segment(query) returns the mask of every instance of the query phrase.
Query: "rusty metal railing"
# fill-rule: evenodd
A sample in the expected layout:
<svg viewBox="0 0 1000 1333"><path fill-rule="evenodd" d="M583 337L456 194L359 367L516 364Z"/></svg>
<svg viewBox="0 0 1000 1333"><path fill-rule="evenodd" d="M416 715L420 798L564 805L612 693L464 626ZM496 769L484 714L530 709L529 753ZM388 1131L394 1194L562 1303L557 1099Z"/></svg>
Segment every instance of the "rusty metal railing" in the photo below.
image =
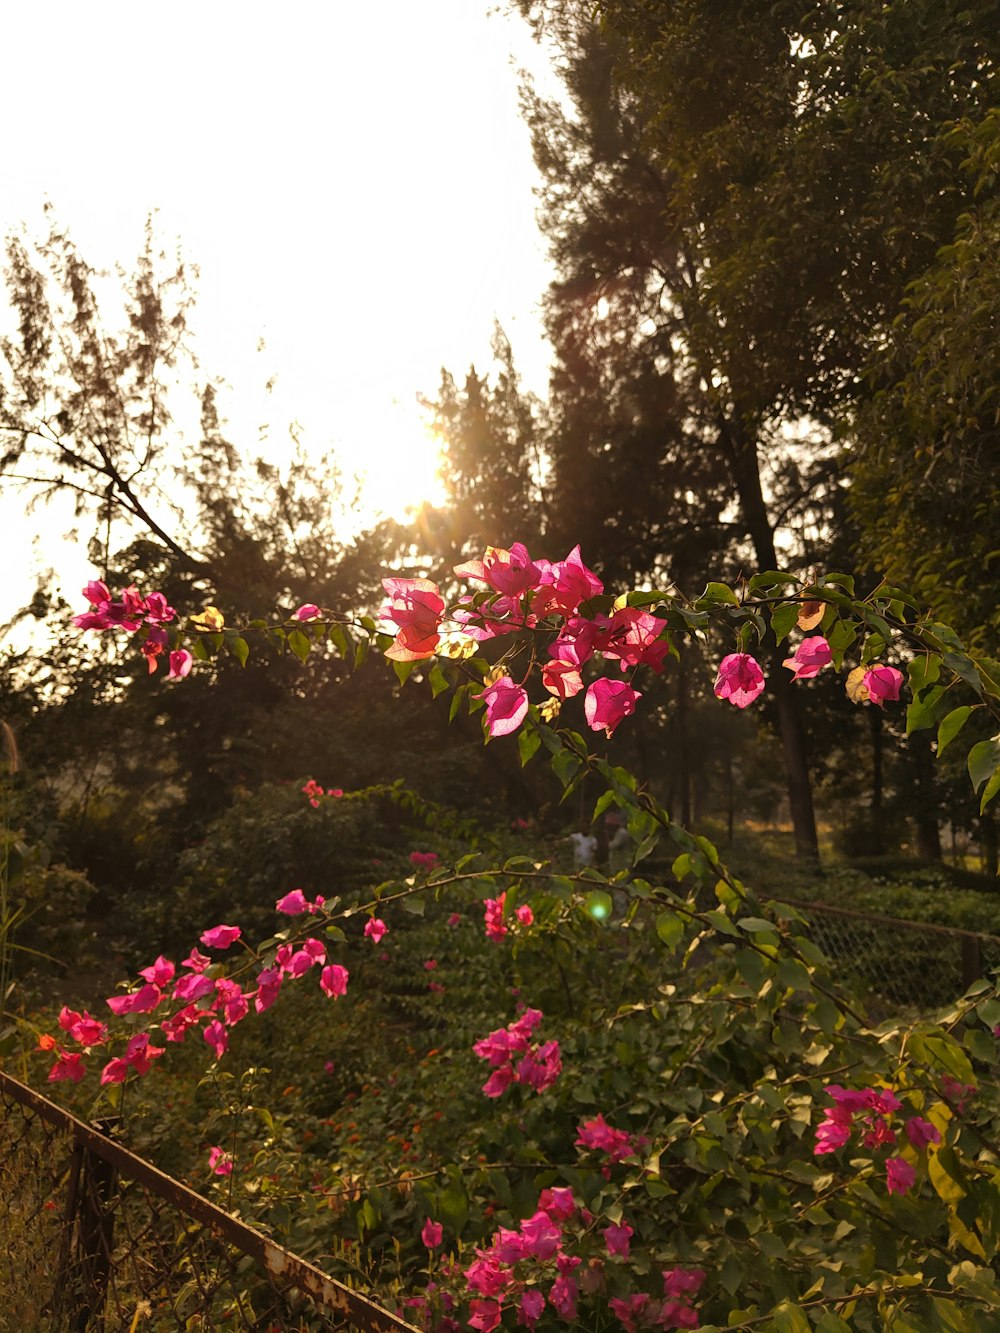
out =
<svg viewBox="0 0 1000 1333"><path fill-rule="evenodd" d="M108 1124L89 1126L14 1078L0 1072L0 1329L18 1333L159 1333L163 1330L254 1330L258 1333L354 1329L366 1333L417 1333L413 1326L276 1243L107 1137Z"/></svg>

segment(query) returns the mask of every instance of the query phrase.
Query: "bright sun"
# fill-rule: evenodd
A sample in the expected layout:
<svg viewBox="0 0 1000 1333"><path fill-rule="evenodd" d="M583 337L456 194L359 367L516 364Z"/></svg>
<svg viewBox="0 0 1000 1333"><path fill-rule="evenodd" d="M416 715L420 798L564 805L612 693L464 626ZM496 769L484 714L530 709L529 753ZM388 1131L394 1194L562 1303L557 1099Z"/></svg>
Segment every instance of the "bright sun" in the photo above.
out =
<svg viewBox="0 0 1000 1333"><path fill-rule="evenodd" d="M399 402L393 402L366 424L366 436L343 454L344 468L356 475L361 486L361 508L366 520L380 515L402 521L418 510L423 503L441 505L447 496L440 475L442 454L440 438L417 408L409 409Z"/></svg>

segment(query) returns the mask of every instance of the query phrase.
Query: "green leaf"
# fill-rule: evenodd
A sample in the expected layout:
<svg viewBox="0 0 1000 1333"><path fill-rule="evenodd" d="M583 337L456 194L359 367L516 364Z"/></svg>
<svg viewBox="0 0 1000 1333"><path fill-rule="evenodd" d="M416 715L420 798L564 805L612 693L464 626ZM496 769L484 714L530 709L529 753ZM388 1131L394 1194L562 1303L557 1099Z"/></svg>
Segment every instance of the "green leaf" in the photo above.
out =
<svg viewBox="0 0 1000 1333"><path fill-rule="evenodd" d="M429 673L429 679L433 698L437 698L438 696L449 688L449 682L437 662L434 662Z"/></svg>
<svg viewBox="0 0 1000 1333"><path fill-rule="evenodd" d="M287 642L291 651L304 663L308 657L311 646L309 638L300 630L296 628L289 632Z"/></svg>
<svg viewBox="0 0 1000 1333"><path fill-rule="evenodd" d="M977 670L971 659L963 653L946 652L943 656L943 665L967 682L981 698L983 692L982 685Z"/></svg>
<svg viewBox="0 0 1000 1333"><path fill-rule="evenodd" d="M351 645L343 627L339 624L334 623L329 626L328 634L331 641L337 649L341 656L346 659L349 653Z"/></svg>
<svg viewBox="0 0 1000 1333"><path fill-rule="evenodd" d="M228 651L239 660L241 667L245 667L247 661L249 656L249 646L244 638L238 635L235 635L226 639Z"/></svg>
<svg viewBox="0 0 1000 1333"><path fill-rule="evenodd" d="M958 735L969 716L974 710L974 706L962 706L951 711L943 718L938 728L937 745L937 754L940 755L951 741Z"/></svg>
<svg viewBox="0 0 1000 1333"><path fill-rule="evenodd" d="M929 685L938 680L941 666L940 658L935 654L927 654L913 658L908 667L908 679L911 692L914 698Z"/></svg>
<svg viewBox="0 0 1000 1333"><path fill-rule="evenodd" d="M541 738L536 729L521 729L518 739L518 744L521 766L525 766L541 746Z"/></svg>
<svg viewBox="0 0 1000 1333"><path fill-rule="evenodd" d="M771 625L772 631L778 644L782 643L797 623L800 607L799 603L789 603L775 606L771 611Z"/></svg>
<svg viewBox="0 0 1000 1333"><path fill-rule="evenodd" d="M581 761L577 755L567 749L562 749L552 756L551 767L565 789L580 769Z"/></svg>
<svg viewBox="0 0 1000 1333"><path fill-rule="evenodd" d="M401 686L404 685L413 673L418 664L416 661L401 661L394 659L390 659L396 676Z"/></svg>
<svg viewBox="0 0 1000 1333"><path fill-rule="evenodd" d="M980 804L980 814L982 815L988 806L1000 791L1000 769L998 769L990 779L984 789Z"/></svg>
<svg viewBox="0 0 1000 1333"><path fill-rule="evenodd" d="M925 690L908 705L906 715L906 734L934 726L942 713L942 704L946 694L944 686L932 686Z"/></svg>
<svg viewBox="0 0 1000 1333"><path fill-rule="evenodd" d="M696 604L700 608L704 603L713 604L721 604L733 606L740 606L739 600L728 585L717 582L709 582L704 592Z"/></svg>
<svg viewBox="0 0 1000 1333"><path fill-rule="evenodd" d="M657 934L662 943L671 949L675 949L685 935L686 923L679 914L669 911L664 911L657 916L655 926Z"/></svg>
<svg viewBox="0 0 1000 1333"><path fill-rule="evenodd" d="M784 1301L770 1312L771 1325L776 1333L812 1333L812 1328L808 1317L799 1305Z"/></svg>
<svg viewBox="0 0 1000 1333"><path fill-rule="evenodd" d="M418 916L423 916L425 912L425 900L423 896L414 894L405 896L401 900L401 906L403 910L410 914Z"/></svg>
<svg viewBox="0 0 1000 1333"><path fill-rule="evenodd" d="M968 757L968 767L974 790L978 792L985 782L991 779L1000 766L1000 743L996 737L975 744L970 751Z"/></svg>

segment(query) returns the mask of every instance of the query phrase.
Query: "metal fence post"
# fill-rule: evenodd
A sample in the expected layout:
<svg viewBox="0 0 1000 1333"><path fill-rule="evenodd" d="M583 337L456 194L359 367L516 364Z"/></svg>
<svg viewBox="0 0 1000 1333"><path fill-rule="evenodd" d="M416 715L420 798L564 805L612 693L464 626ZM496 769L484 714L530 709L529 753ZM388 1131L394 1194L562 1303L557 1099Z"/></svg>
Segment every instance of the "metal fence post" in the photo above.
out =
<svg viewBox="0 0 1000 1333"><path fill-rule="evenodd" d="M105 1300L111 1268L117 1183L117 1168L84 1145L72 1261L74 1302L68 1327L72 1333L85 1333L89 1326L103 1329ZM108 1138L117 1122L115 1118L93 1122L93 1128Z"/></svg>
<svg viewBox="0 0 1000 1333"><path fill-rule="evenodd" d="M976 981L981 979L983 975L983 968L980 943L979 939L964 935L961 940L961 962L963 986L967 989Z"/></svg>

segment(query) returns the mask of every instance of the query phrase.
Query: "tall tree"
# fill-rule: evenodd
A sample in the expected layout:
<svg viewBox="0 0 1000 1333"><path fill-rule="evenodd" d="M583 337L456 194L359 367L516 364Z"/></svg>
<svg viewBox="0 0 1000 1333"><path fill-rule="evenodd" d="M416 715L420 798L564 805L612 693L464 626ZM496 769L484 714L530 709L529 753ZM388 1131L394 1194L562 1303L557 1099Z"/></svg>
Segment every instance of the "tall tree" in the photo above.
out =
<svg viewBox="0 0 1000 1333"><path fill-rule="evenodd" d="M908 281L925 267L969 193L941 128L952 118L988 104L994 80L997 33L991 7L872 3L746 6L731 0L604 0L600 3L516 0L541 39L554 44L569 101L526 100L543 179L542 213L562 275L549 297L550 328L571 326L573 301L616 310L615 346L629 345L672 384L690 459L710 454L722 464L743 535L759 567L815 559L821 552L840 482L836 436L844 430L845 412L864 392L863 372L871 354L888 336ZM815 855L816 839L802 730L795 697L776 668L777 703L798 851ZM578 467L568 445L564 471Z"/></svg>

